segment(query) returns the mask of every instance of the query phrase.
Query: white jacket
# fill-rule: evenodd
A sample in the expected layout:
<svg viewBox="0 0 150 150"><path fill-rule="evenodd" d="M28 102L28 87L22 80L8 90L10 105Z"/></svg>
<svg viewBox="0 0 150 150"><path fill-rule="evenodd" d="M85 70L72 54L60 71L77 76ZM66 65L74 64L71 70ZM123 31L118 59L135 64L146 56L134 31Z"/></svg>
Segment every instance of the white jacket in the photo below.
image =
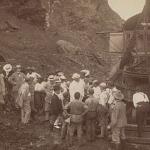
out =
<svg viewBox="0 0 150 150"><path fill-rule="evenodd" d="M77 92L79 92L81 94L81 98L82 98L84 97L84 93L85 83L83 80L81 80L78 82L74 80L70 83L69 89L70 97L71 102L74 98L74 94Z"/></svg>

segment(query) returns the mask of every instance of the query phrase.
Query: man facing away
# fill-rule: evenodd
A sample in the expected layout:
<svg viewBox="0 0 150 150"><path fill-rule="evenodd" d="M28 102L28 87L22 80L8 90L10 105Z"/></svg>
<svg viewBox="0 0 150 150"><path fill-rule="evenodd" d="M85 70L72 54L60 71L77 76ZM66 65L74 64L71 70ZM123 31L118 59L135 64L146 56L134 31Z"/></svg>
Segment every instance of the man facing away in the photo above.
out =
<svg viewBox="0 0 150 150"><path fill-rule="evenodd" d="M120 146L121 140L125 140L126 139L125 132L125 126L127 125L126 108L126 104L122 101L124 100L124 96L119 89L118 91L114 93L114 95L115 101L116 101L114 106L111 111L111 121L110 126L107 127L110 128L111 128L112 132L112 142L115 144L116 150L118 150Z"/></svg>
<svg viewBox="0 0 150 150"><path fill-rule="evenodd" d="M74 100L72 101L67 105L66 106L65 108L70 110L70 116L71 114L70 120L70 124L68 128L69 138L70 136L70 142L69 140L70 145L72 145L74 133L77 129L77 134L79 145L82 144L82 128L83 118L86 113L87 113L88 109L87 105L81 101L80 100L80 93L78 92L77 91L74 95Z"/></svg>
<svg viewBox="0 0 150 150"><path fill-rule="evenodd" d="M147 114L148 113L150 108L148 96L144 93L143 93L141 88L139 87L137 87L136 90L136 92L133 96L133 104L136 110L136 121L138 126L137 130L138 128L138 136L141 137L142 135L143 127L144 125L146 120Z"/></svg>
<svg viewBox="0 0 150 150"><path fill-rule="evenodd" d="M86 99L85 103L88 107L88 111L86 115L86 127L87 131L86 129L87 140L91 142L95 140L96 134L95 136L96 130L95 132L96 126L97 113L98 103L99 105L98 99L94 98L93 93L94 95L94 91L93 89L89 89L88 94L89 92L89 97L90 98Z"/></svg>

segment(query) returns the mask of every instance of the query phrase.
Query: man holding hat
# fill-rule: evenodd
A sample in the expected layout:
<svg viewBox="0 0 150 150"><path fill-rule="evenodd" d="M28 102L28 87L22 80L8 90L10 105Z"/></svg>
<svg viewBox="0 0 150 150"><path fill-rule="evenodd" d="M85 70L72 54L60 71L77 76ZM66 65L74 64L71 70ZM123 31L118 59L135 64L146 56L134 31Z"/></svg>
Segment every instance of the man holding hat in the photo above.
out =
<svg viewBox="0 0 150 150"><path fill-rule="evenodd" d="M111 116L111 121L110 126L107 127L110 128L111 128L112 132L112 140L116 147L116 150L120 149L119 148L119 147L121 140L125 140L126 139L125 132L125 126L127 125L126 108L126 104L122 101L124 100L124 96L119 89L118 91L114 93L114 97L116 102L113 108L112 107Z"/></svg>
<svg viewBox="0 0 150 150"><path fill-rule="evenodd" d="M81 102L84 96L84 86L81 81L80 79L80 75L78 73L74 73L72 77L73 80L70 84L69 89L70 95L70 99L71 101L74 100L74 94L77 92L81 93L80 94L80 98Z"/></svg>

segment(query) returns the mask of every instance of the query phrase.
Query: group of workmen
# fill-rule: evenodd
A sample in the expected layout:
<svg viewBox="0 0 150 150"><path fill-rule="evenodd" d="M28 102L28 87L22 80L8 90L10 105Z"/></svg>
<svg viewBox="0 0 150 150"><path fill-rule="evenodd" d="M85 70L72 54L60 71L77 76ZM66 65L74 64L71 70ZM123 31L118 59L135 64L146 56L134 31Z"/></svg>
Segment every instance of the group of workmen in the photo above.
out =
<svg viewBox="0 0 150 150"><path fill-rule="evenodd" d="M91 142L97 138L104 138L108 136L108 130L111 130L111 137L113 142L116 146L116 148L119 147L121 141L126 139L125 132L125 126L127 125L126 108L126 102L123 93L119 89L108 82L104 82L100 83L98 80L92 79L89 70L82 70L78 73L73 73L70 82L62 71L58 71L54 73L49 74L47 78L42 78L42 76L36 72L35 67L27 67L25 71L22 71L22 65L17 65L13 68L11 64L7 64L1 67L0 82L0 106L2 111L10 111L9 108L15 108L21 112L21 123L25 125L29 124L32 118L37 119L39 118L37 117L44 114L45 122L49 122L50 129L52 132L56 128L61 129L61 136L63 140L67 138L70 145L73 145L73 139L76 132L79 144L83 143L82 139L82 135L86 135L86 139ZM137 90L133 97L133 103L138 115L137 120L139 137L142 134L143 122L149 109L149 100L146 94L141 91ZM100 128L100 132L97 132L96 128ZM12 107L8 107L9 104Z"/></svg>

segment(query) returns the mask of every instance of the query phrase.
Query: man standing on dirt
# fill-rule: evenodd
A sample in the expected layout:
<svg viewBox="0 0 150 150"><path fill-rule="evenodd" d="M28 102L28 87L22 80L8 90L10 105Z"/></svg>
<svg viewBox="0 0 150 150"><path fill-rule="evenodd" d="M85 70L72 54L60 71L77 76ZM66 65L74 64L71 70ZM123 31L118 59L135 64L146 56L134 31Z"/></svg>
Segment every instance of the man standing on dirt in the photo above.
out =
<svg viewBox="0 0 150 150"><path fill-rule="evenodd" d="M142 136L143 128L144 125L146 121L146 118L150 108L149 101L149 99L147 95L143 92L142 93L142 88L138 86L136 89L136 92L133 96L133 104L136 110L136 121L138 126L137 130L138 128L138 136L140 137Z"/></svg>
<svg viewBox="0 0 150 150"><path fill-rule="evenodd" d="M89 89L88 91L89 95L89 97L90 98L86 99L85 103L88 107L88 111L86 115L86 127L87 131L86 129L87 140L91 142L95 140L96 134L95 136L96 132L96 125L97 113L98 103L99 105L98 99L94 98L93 93L94 95L94 91L93 89Z"/></svg>
<svg viewBox="0 0 150 150"><path fill-rule="evenodd" d="M88 108L86 104L81 101L80 100L80 93L78 92L77 91L74 95L74 100L69 103L66 107L65 109L68 110L69 108L71 117L70 120L70 124L68 128L69 135L70 139L69 143L72 147L73 141L74 132L77 130L77 133L79 145L83 144L82 143L82 132L83 134L82 130L83 118L87 112L88 110Z"/></svg>
<svg viewBox="0 0 150 150"><path fill-rule="evenodd" d="M126 139L125 132L125 126L127 125L126 108L126 104L122 101L124 100L124 96L121 92L121 91L118 90L118 91L114 93L115 103L115 104L111 111L111 122L109 127L108 125L108 129L110 129L111 127L112 133L112 142L115 144L116 150L119 150L120 145L121 141L121 140L125 140Z"/></svg>
<svg viewBox="0 0 150 150"><path fill-rule="evenodd" d="M17 107L16 102L18 95L18 93L19 89L24 82L25 82L25 78L26 78L25 74L21 72L21 65L17 65L16 68L16 72L13 73L8 79L9 82L13 85L12 94L14 101L14 105L15 103L16 108L18 108L18 105Z"/></svg>

